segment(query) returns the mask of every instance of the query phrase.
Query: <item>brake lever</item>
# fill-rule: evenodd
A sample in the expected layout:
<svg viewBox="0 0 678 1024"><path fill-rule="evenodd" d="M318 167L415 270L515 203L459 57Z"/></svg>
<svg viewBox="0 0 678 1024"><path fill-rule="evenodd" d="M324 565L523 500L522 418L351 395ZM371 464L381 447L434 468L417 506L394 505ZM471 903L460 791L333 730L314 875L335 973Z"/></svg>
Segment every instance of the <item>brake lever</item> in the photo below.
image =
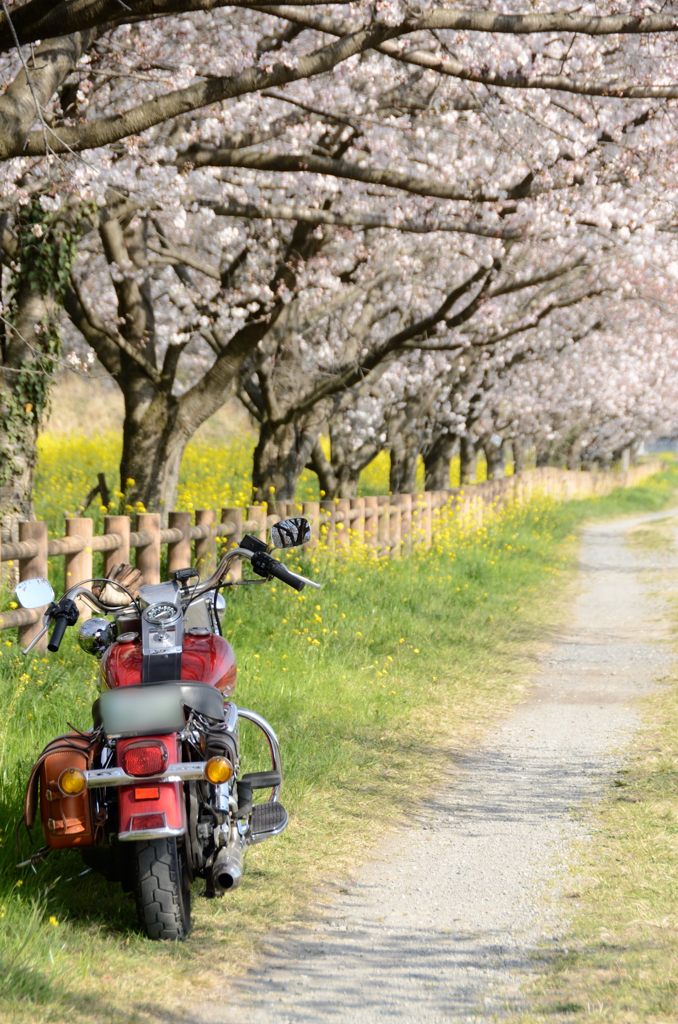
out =
<svg viewBox="0 0 678 1024"><path fill-rule="evenodd" d="M58 610L58 605L53 602L47 607L44 616L44 624L42 628L25 649L22 649L22 654L26 655L32 651L33 649L44 636L49 628L53 614Z"/></svg>
<svg viewBox="0 0 678 1024"><path fill-rule="evenodd" d="M301 580L303 580L306 585L314 589L322 589L322 584L312 580L298 573L293 574Z"/></svg>
<svg viewBox="0 0 678 1024"><path fill-rule="evenodd" d="M26 655L32 651L32 650L42 638L46 633L49 627L50 623L49 618L42 628L25 649L22 649L22 654Z"/></svg>

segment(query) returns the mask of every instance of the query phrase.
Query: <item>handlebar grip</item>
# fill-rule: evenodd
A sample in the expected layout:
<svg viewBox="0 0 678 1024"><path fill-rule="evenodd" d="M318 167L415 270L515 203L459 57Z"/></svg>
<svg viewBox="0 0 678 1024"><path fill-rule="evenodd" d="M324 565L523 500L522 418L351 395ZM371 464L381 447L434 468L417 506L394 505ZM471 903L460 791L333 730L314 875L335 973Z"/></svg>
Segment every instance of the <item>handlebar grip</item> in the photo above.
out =
<svg viewBox="0 0 678 1024"><path fill-rule="evenodd" d="M47 646L50 652L57 652L68 625L68 617L64 614L60 614L55 617L55 623L54 628Z"/></svg>
<svg viewBox="0 0 678 1024"><path fill-rule="evenodd" d="M298 577L279 562L272 560L275 568L272 575L297 591L301 592L305 586L305 582Z"/></svg>
<svg viewBox="0 0 678 1024"><path fill-rule="evenodd" d="M50 652L54 652L58 651L67 626L73 625L78 621L79 614L77 606L74 601L64 596L56 607L52 616L56 622L49 642L47 646Z"/></svg>
<svg viewBox="0 0 678 1024"><path fill-rule="evenodd" d="M254 572L263 577L274 577L296 590L300 592L305 588L305 581L300 578L275 559L263 552L259 552L252 555L251 564Z"/></svg>

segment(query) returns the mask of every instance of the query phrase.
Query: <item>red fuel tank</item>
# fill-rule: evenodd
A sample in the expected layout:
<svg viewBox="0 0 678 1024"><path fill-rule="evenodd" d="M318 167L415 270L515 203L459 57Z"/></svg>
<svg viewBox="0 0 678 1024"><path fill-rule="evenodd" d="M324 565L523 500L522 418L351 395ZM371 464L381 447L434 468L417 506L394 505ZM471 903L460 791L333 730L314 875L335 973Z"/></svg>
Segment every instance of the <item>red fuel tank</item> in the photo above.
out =
<svg viewBox="0 0 678 1024"><path fill-rule="evenodd" d="M233 649L225 638L210 633L202 634L186 633L184 637L181 667L181 679L205 683L218 689L226 696L231 696L235 690L237 671ZM102 659L100 668L102 687L108 689L142 684L142 651L140 638L125 642L115 642L108 648Z"/></svg>

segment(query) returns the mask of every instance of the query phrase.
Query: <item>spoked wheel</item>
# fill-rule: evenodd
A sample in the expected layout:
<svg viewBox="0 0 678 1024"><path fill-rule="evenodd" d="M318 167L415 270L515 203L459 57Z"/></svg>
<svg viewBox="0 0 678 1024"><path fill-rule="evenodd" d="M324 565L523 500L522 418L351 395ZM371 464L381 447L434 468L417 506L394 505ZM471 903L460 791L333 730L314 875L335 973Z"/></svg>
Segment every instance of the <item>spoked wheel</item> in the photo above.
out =
<svg viewBox="0 0 678 1024"><path fill-rule="evenodd" d="M136 893L138 917L142 928L150 939L175 941L182 940L188 935L191 925L191 902L190 879L184 860L183 843L180 847L175 836L145 841L140 841L133 844L136 861Z"/></svg>

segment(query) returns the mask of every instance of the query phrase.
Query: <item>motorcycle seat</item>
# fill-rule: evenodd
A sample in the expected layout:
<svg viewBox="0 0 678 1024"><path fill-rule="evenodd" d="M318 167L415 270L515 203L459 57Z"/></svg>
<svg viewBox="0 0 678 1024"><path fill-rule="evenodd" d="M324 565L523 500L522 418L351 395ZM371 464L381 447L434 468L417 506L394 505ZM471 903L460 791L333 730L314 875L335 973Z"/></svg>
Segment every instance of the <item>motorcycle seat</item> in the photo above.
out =
<svg viewBox="0 0 678 1024"><path fill-rule="evenodd" d="M155 729L171 732L183 727L186 707L218 722L224 721L224 702L222 693L210 685L193 681L170 680L159 683L122 687L104 692L95 702L92 709L94 728L101 726L109 736L138 734L142 731L151 731Z"/></svg>

